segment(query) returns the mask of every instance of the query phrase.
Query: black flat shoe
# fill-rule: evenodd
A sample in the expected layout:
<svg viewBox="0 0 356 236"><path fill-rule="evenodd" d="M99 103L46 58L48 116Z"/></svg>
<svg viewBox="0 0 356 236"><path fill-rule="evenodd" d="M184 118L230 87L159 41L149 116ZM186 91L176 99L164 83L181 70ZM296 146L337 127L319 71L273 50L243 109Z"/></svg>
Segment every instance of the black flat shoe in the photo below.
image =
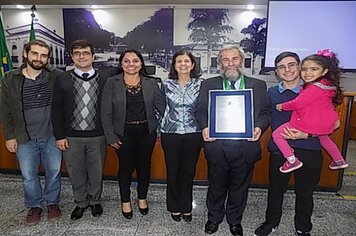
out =
<svg viewBox="0 0 356 236"><path fill-rule="evenodd" d="M102 208L101 204L93 204L95 205L90 205L92 215L95 217L97 217L101 216L103 212L103 208Z"/></svg>
<svg viewBox="0 0 356 236"><path fill-rule="evenodd" d="M77 220L81 218L82 218L83 215L85 211L88 207L83 208L76 206L72 212L70 218L72 220Z"/></svg>
<svg viewBox="0 0 356 236"><path fill-rule="evenodd" d="M181 221L181 214L174 215L176 214L171 213L171 217L174 221L179 222Z"/></svg>
<svg viewBox="0 0 356 236"><path fill-rule="evenodd" d="M205 225L205 233L209 234L213 234L214 233L218 230L219 224L211 221L207 221L207 223Z"/></svg>
<svg viewBox="0 0 356 236"><path fill-rule="evenodd" d="M185 222L191 222L192 220L192 213L188 214L183 214L182 217Z"/></svg>
<svg viewBox="0 0 356 236"><path fill-rule="evenodd" d="M131 219L133 216L133 211L131 210L130 212L126 212L122 211L122 215L127 219Z"/></svg>

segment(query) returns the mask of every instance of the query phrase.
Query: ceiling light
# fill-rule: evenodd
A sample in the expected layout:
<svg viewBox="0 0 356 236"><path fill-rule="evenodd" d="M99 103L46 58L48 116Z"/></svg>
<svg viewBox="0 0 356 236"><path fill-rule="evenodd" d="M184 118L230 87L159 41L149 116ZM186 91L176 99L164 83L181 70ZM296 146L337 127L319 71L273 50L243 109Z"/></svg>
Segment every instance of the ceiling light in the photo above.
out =
<svg viewBox="0 0 356 236"><path fill-rule="evenodd" d="M100 8L96 5L91 5L90 8L93 9L97 9Z"/></svg>
<svg viewBox="0 0 356 236"><path fill-rule="evenodd" d="M250 10L256 9L255 8L255 6L250 4L251 5L247 5L247 9Z"/></svg>
<svg viewBox="0 0 356 236"><path fill-rule="evenodd" d="M23 5L16 5L16 8L21 9L25 9L25 6Z"/></svg>

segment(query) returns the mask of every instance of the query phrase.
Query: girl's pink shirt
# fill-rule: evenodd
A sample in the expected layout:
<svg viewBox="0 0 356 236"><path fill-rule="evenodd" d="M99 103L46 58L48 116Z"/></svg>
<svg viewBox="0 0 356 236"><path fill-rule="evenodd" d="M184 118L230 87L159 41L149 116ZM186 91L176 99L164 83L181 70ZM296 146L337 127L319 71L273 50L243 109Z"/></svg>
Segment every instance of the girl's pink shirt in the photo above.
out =
<svg viewBox="0 0 356 236"><path fill-rule="evenodd" d="M330 134L334 131L335 123L339 118L338 114L336 111L334 104L332 103L332 99L335 94L335 90L329 90L317 85L314 83L309 85L305 88L302 88L298 96L294 99L290 101L286 102L282 104L283 110L289 111L293 111L290 122L293 127L310 134L319 135L323 135ZM325 78L318 82L323 85L330 86L330 84Z"/></svg>

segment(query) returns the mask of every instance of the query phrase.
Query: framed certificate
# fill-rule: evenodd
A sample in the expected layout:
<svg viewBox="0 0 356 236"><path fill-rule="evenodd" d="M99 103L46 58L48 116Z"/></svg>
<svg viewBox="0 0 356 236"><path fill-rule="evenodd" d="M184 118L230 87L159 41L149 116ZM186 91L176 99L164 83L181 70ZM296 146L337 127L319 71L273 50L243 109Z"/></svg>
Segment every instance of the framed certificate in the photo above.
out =
<svg viewBox="0 0 356 236"><path fill-rule="evenodd" d="M252 89L246 89L244 90L209 90L208 126L209 128L209 137L217 139L249 139L253 137L254 124L253 117L253 93Z"/></svg>

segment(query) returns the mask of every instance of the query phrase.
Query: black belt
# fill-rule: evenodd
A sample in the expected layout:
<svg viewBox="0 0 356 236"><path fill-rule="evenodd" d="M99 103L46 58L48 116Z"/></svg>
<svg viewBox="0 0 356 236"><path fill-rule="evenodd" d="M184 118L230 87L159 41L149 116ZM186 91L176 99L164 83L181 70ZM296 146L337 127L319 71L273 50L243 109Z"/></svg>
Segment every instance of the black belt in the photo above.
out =
<svg viewBox="0 0 356 236"><path fill-rule="evenodd" d="M133 125L144 124L148 122L147 120L144 120L140 121L129 121L124 124Z"/></svg>

